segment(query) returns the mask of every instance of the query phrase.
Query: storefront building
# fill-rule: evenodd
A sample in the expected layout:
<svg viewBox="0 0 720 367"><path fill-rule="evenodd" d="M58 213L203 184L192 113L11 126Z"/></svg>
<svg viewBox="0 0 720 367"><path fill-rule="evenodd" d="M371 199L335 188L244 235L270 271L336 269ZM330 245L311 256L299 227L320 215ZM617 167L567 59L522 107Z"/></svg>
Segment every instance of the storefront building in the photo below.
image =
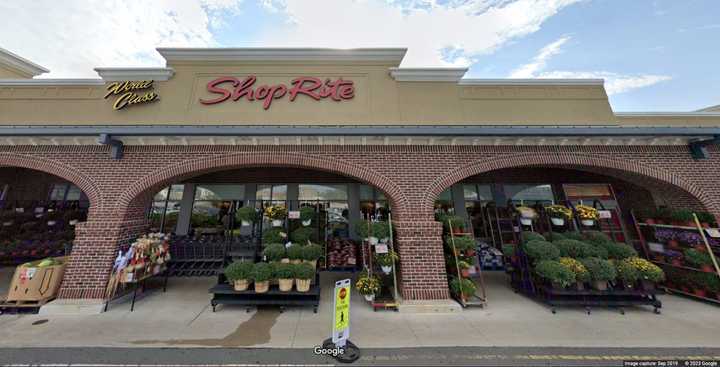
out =
<svg viewBox="0 0 720 367"><path fill-rule="evenodd" d="M339 231L351 233L354 220L391 208L400 256L400 292L405 303L449 299L440 225L433 217L436 210L445 206L473 221L474 209L488 202L504 203L515 200L553 202L571 197L572 185L610 184L623 208L662 206L703 210L720 217L720 153L717 146L720 129L720 109L683 113L613 113L602 80L573 80L463 79L466 69L426 68L399 68L405 49L157 49L168 62L164 68L97 68L98 79L33 79L47 70L9 52L0 49L0 199L6 209L23 200L72 201L88 209L87 220L77 225L71 259L60 292L60 299L101 300L118 246L153 227L183 235L193 228L193 218L221 207L219 203L264 200L284 202L323 201L333 210Z"/></svg>

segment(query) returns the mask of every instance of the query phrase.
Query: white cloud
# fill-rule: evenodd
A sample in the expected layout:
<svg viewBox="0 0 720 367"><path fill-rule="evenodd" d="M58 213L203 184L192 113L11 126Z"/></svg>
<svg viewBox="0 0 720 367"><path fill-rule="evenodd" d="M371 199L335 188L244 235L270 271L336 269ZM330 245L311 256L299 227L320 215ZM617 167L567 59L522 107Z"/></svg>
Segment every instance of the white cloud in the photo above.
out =
<svg viewBox="0 0 720 367"><path fill-rule="evenodd" d="M547 63L547 60L553 56L561 52L561 48L571 37L563 37L543 47L530 63L523 65L511 72L510 78L528 78L532 77L539 71L545 68Z"/></svg>
<svg viewBox="0 0 720 367"><path fill-rule="evenodd" d="M290 20L284 26L265 35L261 41L269 46L304 46L350 48L359 47L409 47L403 66L458 66L473 63L478 55L490 53L510 40L538 31L543 23L564 8L583 0L454 0L442 2L435 0L314 0L263 0L266 4L285 13Z"/></svg>
<svg viewBox="0 0 720 367"><path fill-rule="evenodd" d="M266 46L317 47L407 47L409 51L402 66L466 66L474 63L479 55L491 53L509 41L538 31L544 22L566 7L583 0L256 0L268 10L287 17L287 22L277 27L266 27L261 35L246 39L247 44ZM220 46L211 32L211 28L244 20L238 16L240 0L164 0L142 1L109 0L105 1L67 0L60 3L53 0L3 0L0 5L3 20L0 24L0 46L51 69L50 77L94 77L93 67L102 66L160 66L164 61L155 51L155 47L209 47Z"/></svg>
<svg viewBox="0 0 720 367"><path fill-rule="evenodd" d="M238 11L238 0L182 0L125 1L117 0L92 2L77 0L66 0L59 2L54 0L14 1L0 1L0 14L4 14L0 26L0 46L50 69L52 77L97 77L92 68L100 66L132 66L163 65L163 59L154 51L157 46L191 46L200 47L215 46L216 42L209 30L210 25L219 25L220 15Z"/></svg>
<svg viewBox="0 0 720 367"><path fill-rule="evenodd" d="M548 59L555 55L559 54L563 45L569 40L569 37L563 37L543 47L538 53L530 62L519 67L510 73L510 78L539 78L562 79L605 79L605 89L609 95L624 93L636 89L646 87L673 79L669 76L663 75L645 74L631 75L605 71L542 71L546 68Z"/></svg>

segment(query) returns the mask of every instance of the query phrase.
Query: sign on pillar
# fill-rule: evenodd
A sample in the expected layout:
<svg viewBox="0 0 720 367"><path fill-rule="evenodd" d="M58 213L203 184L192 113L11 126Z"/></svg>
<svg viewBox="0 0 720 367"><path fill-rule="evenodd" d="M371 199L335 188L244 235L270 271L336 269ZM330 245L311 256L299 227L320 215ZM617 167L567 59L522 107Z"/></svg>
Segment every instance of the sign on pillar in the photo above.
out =
<svg viewBox="0 0 720 367"><path fill-rule="evenodd" d="M349 338L350 328L350 306L351 284L350 279L345 279L336 282L334 292L334 312L333 323L332 342L339 347L344 347Z"/></svg>

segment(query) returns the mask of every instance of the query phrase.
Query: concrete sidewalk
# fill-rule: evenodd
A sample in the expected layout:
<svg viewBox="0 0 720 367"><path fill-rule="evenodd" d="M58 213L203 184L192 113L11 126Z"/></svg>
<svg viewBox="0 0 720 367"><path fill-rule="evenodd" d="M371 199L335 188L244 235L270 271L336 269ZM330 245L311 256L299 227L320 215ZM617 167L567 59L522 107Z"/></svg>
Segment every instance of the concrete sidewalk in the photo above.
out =
<svg viewBox="0 0 720 367"><path fill-rule="evenodd" d="M354 294L351 312L351 340L362 348L392 348L438 346L607 347L719 347L720 307L674 296L662 296L663 306L661 315L654 314L651 308L628 308L624 316L615 310L594 309L590 316L578 308L559 309L554 316L546 306L514 293L506 284L504 273L487 272L489 306L485 309L469 309L453 314L408 314L385 311L374 312L359 295ZM136 304L135 312L129 312L129 303L115 304L105 314L86 316L0 315L0 347L61 347L65 346L146 347L243 347L312 348L329 336L331 321L331 282L346 276L335 273L323 275L323 301L317 315L309 308L291 308L282 314L271 308L246 313L243 307L219 307L215 314L210 307L207 290L215 280L208 278L171 278L167 294L159 291L149 293ZM49 321L34 325L39 320Z"/></svg>

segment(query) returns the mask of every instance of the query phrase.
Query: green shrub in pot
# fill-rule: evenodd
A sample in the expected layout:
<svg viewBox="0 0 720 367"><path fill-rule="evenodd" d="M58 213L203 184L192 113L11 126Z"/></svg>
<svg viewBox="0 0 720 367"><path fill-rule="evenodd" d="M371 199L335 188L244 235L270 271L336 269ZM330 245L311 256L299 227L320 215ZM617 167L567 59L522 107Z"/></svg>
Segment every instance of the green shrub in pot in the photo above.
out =
<svg viewBox="0 0 720 367"><path fill-rule="evenodd" d="M300 218L298 218L302 221L306 221L311 220L315 218L315 209L312 207L305 206L305 207L300 208Z"/></svg>
<svg viewBox="0 0 720 367"><path fill-rule="evenodd" d="M632 288L639 279L640 278L640 274L636 268L628 262L622 261L616 261L615 263L617 274L617 279L621 280L627 288Z"/></svg>
<svg viewBox="0 0 720 367"><path fill-rule="evenodd" d="M564 257L579 258L594 257L598 257L598 251L596 247L584 242L570 239L554 241L553 243L560 251L560 256Z"/></svg>
<svg viewBox="0 0 720 367"><path fill-rule="evenodd" d="M523 249L527 256L535 262L538 262L544 260L557 260L560 256L560 252L558 248L551 243L546 241L537 240L533 240L528 242L523 245Z"/></svg>
<svg viewBox="0 0 720 367"><path fill-rule="evenodd" d="M547 240L551 242L568 239L563 233L557 232L548 232L550 233L546 233Z"/></svg>
<svg viewBox="0 0 720 367"><path fill-rule="evenodd" d="M452 248L453 242L458 252L463 252L472 250L476 249L477 244L474 238L469 236L457 236L453 238L447 235L446 239L446 243Z"/></svg>
<svg viewBox="0 0 720 367"><path fill-rule="evenodd" d="M624 243L614 242L603 243L601 246L604 247L608 254L608 258L613 259L621 260L626 258L639 256L638 255L637 251L631 246Z"/></svg>
<svg viewBox="0 0 720 367"><path fill-rule="evenodd" d="M310 264L306 263L302 263L300 264L294 265L295 279L296 287L299 292L305 292L309 291L312 280L315 275L315 270Z"/></svg>
<svg viewBox="0 0 720 367"><path fill-rule="evenodd" d="M268 244L263 251L263 255L267 260L271 262L278 261L286 257L286 252L285 245L278 243L273 244Z"/></svg>
<svg viewBox="0 0 720 367"><path fill-rule="evenodd" d="M559 262L554 260L542 260L537 263L535 267L535 272L542 278L552 283L554 287L565 288L576 282L576 277L574 272Z"/></svg>
<svg viewBox="0 0 720 367"><path fill-rule="evenodd" d="M316 233L317 230L311 227L301 227L297 229L290 233L290 238L293 243L304 245L311 241Z"/></svg>
<svg viewBox="0 0 720 367"><path fill-rule="evenodd" d="M240 208L236 210L236 219L242 222L251 223L257 222L260 217L260 214L255 208L248 206Z"/></svg>
<svg viewBox="0 0 720 367"><path fill-rule="evenodd" d="M274 270L272 265L268 263L256 263L254 267L253 276L253 280L255 284L255 291L258 293L262 293L266 292L269 288L269 283L273 278L274 274Z"/></svg>
<svg viewBox="0 0 720 367"><path fill-rule="evenodd" d="M709 266L713 265L712 259L707 253L699 251L692 248L684 250L683 254L686 262L691 265L695 267L700 268L704 266Z"/></svg>
<svg viewBox="0 0 720 367"><path fill-rule="evenodd" d="M607 290L607 283L616 279L617 275L616 269L610 261L594 257L580 259L581 263L585 266L589 273L594 287L599 290Z"/></svg>
<svg viewBox="0 0 720 367"><path fill-rule="evenodd" d="M670 217L671 220L681 224L686 224L690 225L690 224L694 223L693 213L691 210L683 209L679 209L681 210L676 210L671 212Z"/></svg>
<svg viewBox="0 0 720 367"><path fill-rule="evenodd" d="M575 279L578 284L578 288L581 288L581 284L587 282L591 280L589 271L585 267L581 262L575 259L567 257L561 257L559 260L560 264L561 264L570 270L575 274Z"/></svg>
<svg viewBox="0 0 720 367"><path fill-rule="evenodd" d="M598 231L585 231L581 233L584 241L595 245L604 243L613 242L609 236L606 233Z"/></svg>
<svg viewBox="0 0 720 367"><path fill-rule="evenodd" d="M303 246L295 244L288 246L286 249L288 257L291 261L291 262L296 263L296 264L301 262L303 258Z"/></svg>
<svg viewBox="0 0 720 367"><path fill-rule="evenodd" d="M295 277L295 265L288 263L274 263L274 278L278 280L279 290L284 292L291 291Z"/></svg>
<svg viewBox="0 0 720 367"><path fill-rule="evenodd" d="M451 229L448 226L448 220L452 226L452 229L456 231L463 230L465 229L465 221L462 217L454 215L446 215L441 217L443 221L443 225L447 230Z"/></svg>
<svg viewBox="0 0 720 367"><path fill-rule="evenodd" d="M532 241L543 241L547 240L540 234L535 232L523 231L521 234L522 242L525 243Z"/></svg>
<svg viewBox="0 0 720 367"><path fill-rule="evenodd" d="M476 293L477 287L475 283L471 279L463 278L453 277L450 282L450 288L452 293L459 297L463 297L465 301Z"/></svg>
<svg viewBox="0 0 720 367"><path fill-rule="evenodd" d="M311 243L302 247L302 257L303 261L311 264L314 269L317 265L317 261L323 256L324 252L322 245Z"/></svg>
<svg viewBox="0 0 720 367"><path fill-rule="evenodd" d="M287 242L287 235L283 228L270 228L265 230L262 236L262 241L264 244L273 243L283 243Z"/></svg>
<svg viewBox="0 0 720 367"><path fill-rule="evenodd" d="M379 239L385 239L389 238L390 234L390 227L388 222L386 221L378 221L372 223L372 236L373 236Z"/></svg>
<svg viewBox="0 0 720 367"><path fill-rule="evenodd" d="M224 269L224 273L229 282L233 284L235 291L242 291L247 290L249 284L249 280L253 279L254 271L254 263L247 261L235 261L230 264Z"/></svg>

